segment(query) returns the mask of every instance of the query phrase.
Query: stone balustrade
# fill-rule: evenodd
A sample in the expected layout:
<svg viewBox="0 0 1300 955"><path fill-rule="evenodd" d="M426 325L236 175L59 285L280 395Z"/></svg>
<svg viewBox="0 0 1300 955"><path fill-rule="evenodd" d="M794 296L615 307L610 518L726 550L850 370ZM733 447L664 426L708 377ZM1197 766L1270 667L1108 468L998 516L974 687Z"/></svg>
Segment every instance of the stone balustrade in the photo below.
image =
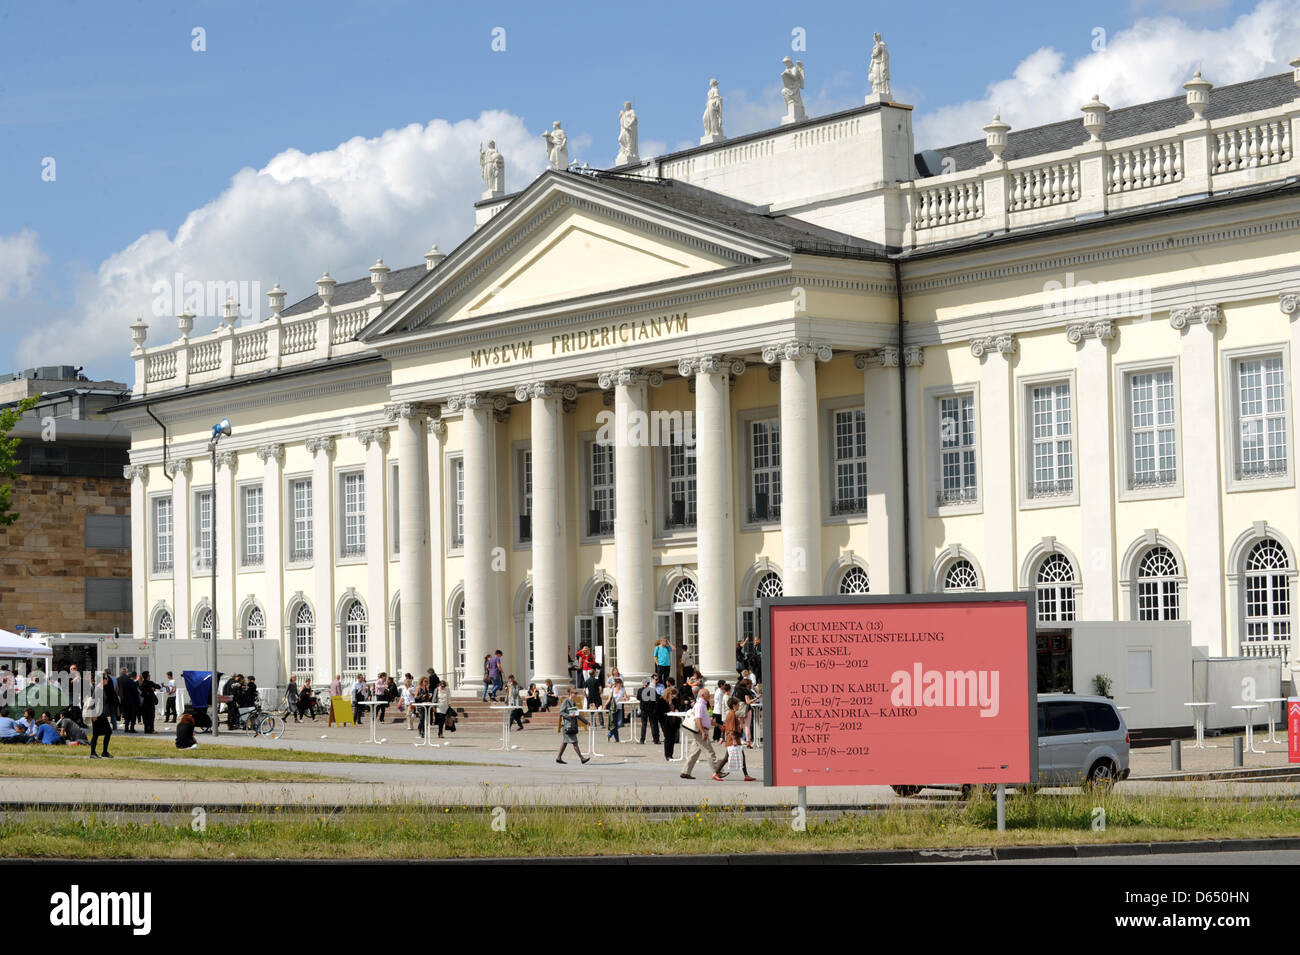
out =
<svg viewBox="0 0 1300 955"><path fill-rule="evenodd" d="M1005 162L991 160L982 167L901 183L899 188L907 204L903 245L910 247L1096 215L1191 196L1209 195L1248 185L1300 175L1294 144L1300 132L1300 106L1294 105L1206 122L1192 121L1171 131L1111 141L1088 142L1069 150Z"/></svg>
<svg viewBox="0 0 1300 955"><path fill-rule="evenodd" d="M289 317L275 315L257 324L243 327L223 327L207 335L191 337L183 336L175 342L149 348L137 346L132 353L135 363L134 395L145 395L279 369L283 367L354 353L365 349L354 337L382 308L378 296L345 309L322 308L308 314Z"/></svg>

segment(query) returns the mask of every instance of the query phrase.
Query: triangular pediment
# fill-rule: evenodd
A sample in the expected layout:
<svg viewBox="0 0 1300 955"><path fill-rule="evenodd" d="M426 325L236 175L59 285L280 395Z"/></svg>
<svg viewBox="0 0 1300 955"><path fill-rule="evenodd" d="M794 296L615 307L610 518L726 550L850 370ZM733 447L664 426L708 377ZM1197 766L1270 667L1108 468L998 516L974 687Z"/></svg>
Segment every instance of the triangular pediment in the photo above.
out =
<svg viewBox="0 0 1300 955"><path fill-rule="evenodd" d="M721 225L600 186L577 176L547 173L461 244L444 262L385 311L360 337L369 341L540 308L686 280L787 255L788 250Z"/></svg>

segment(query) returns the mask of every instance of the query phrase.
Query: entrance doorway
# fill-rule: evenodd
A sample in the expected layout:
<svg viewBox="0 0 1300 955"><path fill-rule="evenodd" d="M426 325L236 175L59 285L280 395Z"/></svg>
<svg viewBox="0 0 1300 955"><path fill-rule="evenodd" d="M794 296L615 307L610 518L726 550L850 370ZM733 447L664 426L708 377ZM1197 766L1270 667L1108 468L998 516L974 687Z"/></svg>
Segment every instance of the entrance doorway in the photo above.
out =
<svg viewBox="0 0 1300 955"><path fill-rule="evenodd" d="M668 638L673 654L674 663L673 674L679 686L684 684L686 677L686 666L699 667L699 593L695 581L685 577L674 586L669 612L656 612L656 638Z"/></svg>
<svg viewBox="0 0 1300 955"><path fill-rule="evenodd" d="M573 656L576 661L578 650L583 646L589 646L603 676L618 664L617 631L617 605L612 584L605 583L596 592L591 613L577 616L575 622Z"/></svg>

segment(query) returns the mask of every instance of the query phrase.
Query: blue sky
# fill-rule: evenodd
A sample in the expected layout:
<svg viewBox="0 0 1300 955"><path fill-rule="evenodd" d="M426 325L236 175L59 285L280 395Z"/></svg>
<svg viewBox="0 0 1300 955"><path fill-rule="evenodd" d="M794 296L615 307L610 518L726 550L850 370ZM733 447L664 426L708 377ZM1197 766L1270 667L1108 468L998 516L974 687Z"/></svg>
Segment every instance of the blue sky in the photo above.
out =
<svg viewBox="0 0 1300 955"><path fill-rule="evenodd" d="M1281 71L1300 50L1300 0L988 5L971 3L794 5L777 2L616 4L369 2L0 2L0 350L14 369L33 364L85 364L89 373L129 380L127 323L139 313L152 324L150 345L174 339L174 322L151 303L150 286L163 275L283 284L295 301L326 267L340 280L357 276L380 254L392 268L414 263L434 239L448 250L471 228L479 139L497 135L508 162L508 189L520 188L542 169L541 131L560 118L570 135L573 156L603 167L614 158L617 110L625 98L637 106L643 156L697 141L708 79L720 78L730 135L773 124L781 111L777 79L784 54L806 62L810 115L861 103L872 31L882 31L890 46L895 97L916 105L917 148L974 138L995 104L1015 127L1071 116L1094 89L1114 106L1173 94L1194 65L1220 84ZM807 50L790 53L794 28L804 29ZM194 27L205 30L206 51L191 50ZM505 51L491 49L496 27L505 29ZM46 157L54 159L55 180L41 179Z"/></svg>

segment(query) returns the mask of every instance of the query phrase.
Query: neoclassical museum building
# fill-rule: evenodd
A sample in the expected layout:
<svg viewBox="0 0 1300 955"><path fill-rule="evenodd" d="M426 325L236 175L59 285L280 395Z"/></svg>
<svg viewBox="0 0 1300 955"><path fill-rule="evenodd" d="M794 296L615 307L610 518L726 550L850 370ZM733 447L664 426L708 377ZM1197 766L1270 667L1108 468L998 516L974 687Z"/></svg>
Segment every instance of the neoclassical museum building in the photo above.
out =
<svg viewBox="0 0 1300 955"><path fill-rule="evenodd" d="M620 164L606 171L570 164L560 141L547 138L552 169L510 193L499 157L488 155L474 232L445 256L434 247L423 264L339 282L324 274L314 295L287 307L279 285L269 293L270 318L241 326L233 302L217 332L192 336L194 316L180 315L178 340L147 345L148 325L134 322L134 390L112 412L130 426L134 632L153 638L279 638L287 672L313 676L436 669L468 687L481 683L483 657L499 648L519 678L568 682L568 652L587 643L628 676L648 674L657 637L690 652L708 679L734 674L736 642L753 638L762 596L1036 590L1040 632L1067 638L1074 621L1189 621L1193 642L1214 655L1295 655L1300 531L1296 484L1294 360L1300 356L1300 59L1292 72L1219 88L1198 74L1173 98L1115 110L1095 99L1056 124L1017 131L994 116L983 139L917 153L910 106L895 101L877 73L863 106L807 118L795 87L780 127L728 139L715 86L701 146L648 160L636 156L634 117L622 125ZM223 417L233 428L216 446L214 477L208 439Z"/></svg>

